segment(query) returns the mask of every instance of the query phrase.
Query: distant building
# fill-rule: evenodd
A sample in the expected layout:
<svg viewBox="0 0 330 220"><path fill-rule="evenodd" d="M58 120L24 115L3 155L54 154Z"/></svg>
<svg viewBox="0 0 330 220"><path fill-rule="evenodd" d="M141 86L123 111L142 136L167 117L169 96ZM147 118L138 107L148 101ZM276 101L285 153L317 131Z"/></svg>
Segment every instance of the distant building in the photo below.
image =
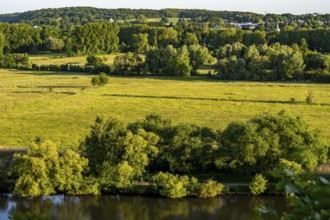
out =
<svg viewBox="0 0 330 220"><path fill-rule="evenodd" d="M258 24L258 23L247 22L243 23L237 23L231 22L233 23L229 23L229 27L232 27L243 30L254 30Z"/></svg>
<svg viewBox="0 0 330 220"><path fill-rule="evenodd" d="M280 32L279 24L277 22L277 26L275 30L279 32Z"/></svg>

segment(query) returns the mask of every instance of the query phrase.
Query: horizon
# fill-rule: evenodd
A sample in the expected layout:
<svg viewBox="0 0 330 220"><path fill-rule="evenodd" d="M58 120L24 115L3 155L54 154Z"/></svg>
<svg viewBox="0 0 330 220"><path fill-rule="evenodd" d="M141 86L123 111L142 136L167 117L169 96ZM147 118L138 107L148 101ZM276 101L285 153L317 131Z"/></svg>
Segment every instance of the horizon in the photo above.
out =
<svg viewBox="0 0 330 220"><path fill-rule="evenodd" d="M258 0L251 0L248 2L245 0L237 0L234 2L212 2L212 0L205 0L202 2L193 1L188 3L183 0L178 0L175 2L167 2L156 0L149 2L149 0L141 0L137 3L130 0L124 1L115 0L111 2L105 2L85 0L73 0L69 2L62 0L47 2L39 0L28 0L23 4L18 0L12 0L12 1L4 3L0 9L0 14L5 14L20 13L30 11L53 8L78 7L90 7L102 9L116 9L120 8L135 9L146 9L157 10L169 8L182 9L201 9L219 11L230 11L249 12L261 14L284 14L288 13L297 15L304 14L314 14L312 13L326 14L330 13L330 0L314 0L312 3L308 0L292 0L289 2L285 0L269 0L266 2L261 2Z"/></svg>

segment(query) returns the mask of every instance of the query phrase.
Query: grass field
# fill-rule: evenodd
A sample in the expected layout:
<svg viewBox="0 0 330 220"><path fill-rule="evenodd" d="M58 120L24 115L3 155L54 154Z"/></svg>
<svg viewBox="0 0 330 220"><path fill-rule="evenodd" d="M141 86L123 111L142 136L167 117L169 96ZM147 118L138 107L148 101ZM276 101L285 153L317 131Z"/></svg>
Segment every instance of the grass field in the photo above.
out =
<svg viewBox="0 0 330 220"><path fill-rule="evenodd" d="M0 145L12 147L26 146L37 136L55 141L60 148L76 148L89 131L97 115L108 117L112 116L127 122L143 119L146 114L156 113L173 120L174 123L192 123L202 126L207 126L217 129L223 129L232 121L245 121L258 114L270 113L275 114L284 109L294 115L303 117L313 128L317 128L326 138L330 140L330 85L322 84L272 83L238 82L229 82L211 81L204 78L183 78L153 77L145 78L111 77L108 85L98 88L90 86L91 75L78 74L16 71L18 70L0 70ZM307 106L305 99L309 92L313 93L315 104ZM289 102L293 98L295 102Z"/></svg>
<svg viewBox="0 0 330 220"><path fill-rule="evenodd" d="M69 57L66 56L66 54L54 53L50 54L29 54L29 58L31 63L32 63L40 65L45 65L56 64L54 65L68 64L85 65L87 56ZM120 55L120 53L114 53L116 54L112 54L96 55L99 57L103 59L105 63L109 65L113 64L114 58L118 55Z"/></svg>

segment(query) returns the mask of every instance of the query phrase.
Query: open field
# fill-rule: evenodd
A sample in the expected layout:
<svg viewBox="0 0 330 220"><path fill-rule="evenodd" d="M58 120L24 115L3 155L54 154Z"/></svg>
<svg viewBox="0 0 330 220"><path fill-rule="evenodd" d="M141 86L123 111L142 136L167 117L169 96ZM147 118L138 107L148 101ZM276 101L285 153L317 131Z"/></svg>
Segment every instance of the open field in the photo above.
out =
<svg viewBox="0 0 330 220"><path fill-rule="evenodd" d="M50 54L29 54L30 62L36 64L41 65L45 65L56 64L54 65L68 64L85 65L87 56L69 57L66 56L66 54L56 53L52 53ZM113 64L114 58L118 55L120 55L120 53L113 53L115 54L110 54L96 55L99 57L103 59L105 63L109 65Z"/></svg>
<svg viewBox="0 0 330 220"><path fill-rule="evenodd" d="M245 121L258 114L270 113L275 114L284 109L295 115L303 117L313 128L317 128L326 138L330 140L330 85L322 84L272 83L238 82L230 82L210 81L204 78L183 78L153 77L145 78L111 77L108 85L98 88L90 86L91 75L81 74L18 71L14 70L0 70L0 146L26 146L37 136L55 141L60 148L77 147L89 131L97 115L108 117L112 116L127 122L143 119L146 114L156 113L173 120L174 123L192 123L202 126L207 126L217 129L223 129L232 121ZM309 91L314 95L315 104L307 106L305 99ZM290 102L293 97L296 102Z"/></svg>

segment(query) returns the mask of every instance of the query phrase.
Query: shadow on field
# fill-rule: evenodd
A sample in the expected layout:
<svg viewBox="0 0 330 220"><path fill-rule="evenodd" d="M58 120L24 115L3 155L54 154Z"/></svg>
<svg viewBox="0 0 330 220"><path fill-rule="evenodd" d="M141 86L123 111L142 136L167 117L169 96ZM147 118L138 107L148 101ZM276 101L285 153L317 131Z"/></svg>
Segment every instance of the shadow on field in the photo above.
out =
<svg viewBox="0 0 330 220"><path fill-rule="evenodd" d="M58 94L73 95L77 94L77 92L57 92L51 91L53 92L45 91L31 90L28 90L24 91L14 91L10 93L19 94L25 94L29 93L38 94L47 94L49 93L54 94Z"/></svg>
<svg viewBox="0 0 330 220"><path fill-rule="evenodd" d="M28 75L43 76L53 76L51 75L58 76L92 76L96 74L94 74L82 72L61 72L43 71L34 71L28 70L26 71L22 70L18 70L12 69L8 71L12 72L14 74L24 74Z"/></svg>
<svg viewBox="0 0 330 220"><path fill-rule="evenodd" d="M161 99L167 99L186 100L192 100L211 101L222 101L237 102L241 102L260 103L264 103L283 104L305 104L305 102L298 102L274 100L253 100L241 99L221 98L210 98L194 97L190 97L170 96L155 96L141 95L121 94L103 94L103 96L121 97L138 98L142 98ZM330 104L323 103L320 105L330 105Z"/></svg>

